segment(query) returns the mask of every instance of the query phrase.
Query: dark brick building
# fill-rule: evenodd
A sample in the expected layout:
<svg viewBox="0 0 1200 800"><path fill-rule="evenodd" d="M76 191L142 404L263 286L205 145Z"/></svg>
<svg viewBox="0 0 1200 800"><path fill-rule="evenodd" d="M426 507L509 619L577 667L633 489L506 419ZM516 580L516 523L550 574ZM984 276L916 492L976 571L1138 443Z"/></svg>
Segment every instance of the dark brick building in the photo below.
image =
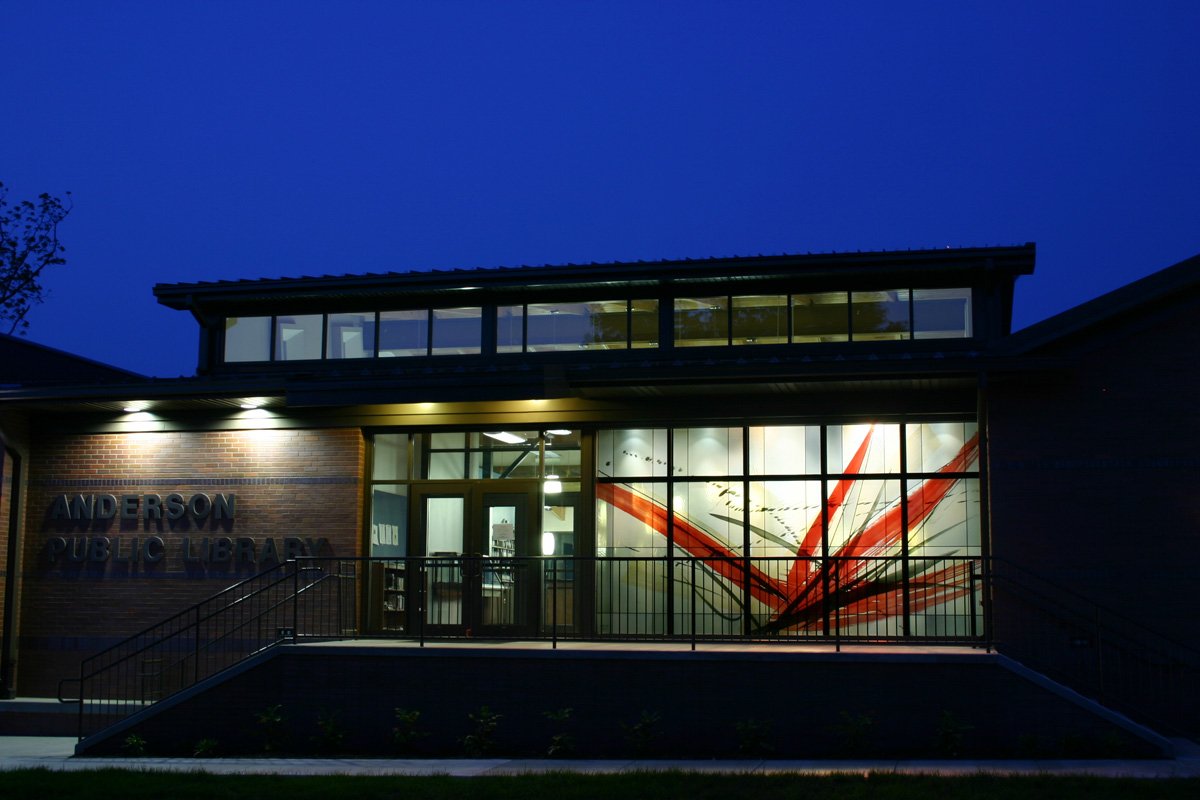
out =
<svg viewBox="0 0 1200 800"><path fill-rule="evenodd" d="M1186 664L1197 627L1187 555L1197 532L1197 417L1192 399L1200 261L1193 259L1013 335L1010 326L1014 280L1033 270L1034 249L1013 247L498 269L159 285L159 302L194 315L200 327L199 366L192 379L150 380L93 365L32 357L25 342L0 340L0 427L6 448L0 500L4 591L5 690L11 695L54 695L86 657L235 583L299 556L352 562L355 578L339 624L347 636L830 643L931 643L1006 652L1053 677L1113 703L1150 708L1153 721L1181 722L1170 680L1156 682L1152 700L1119 688L1142 674L1097 673L1096 663L1132 652Z"/></svg>

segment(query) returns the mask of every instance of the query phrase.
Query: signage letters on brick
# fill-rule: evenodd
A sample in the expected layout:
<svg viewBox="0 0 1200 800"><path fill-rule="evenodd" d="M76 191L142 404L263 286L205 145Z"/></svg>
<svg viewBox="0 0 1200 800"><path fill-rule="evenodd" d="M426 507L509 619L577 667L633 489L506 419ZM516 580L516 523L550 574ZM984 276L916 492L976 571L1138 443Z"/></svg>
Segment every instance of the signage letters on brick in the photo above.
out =
<svg viewBox="0 0 1200 800"><path fill-rule="evenodd" d="M53 499L48 517L52 524L107 523L111 521L154 523L190 520L198 526L203 523L232 523L236 513L236 496L231 493L204 494L106 494L60 494ZM211 536L196 537L188 535L181 538L179 553L184 565L231 565L246 564L262 566L302 556L318 555L330 549L327 538L284 537L279 547L274 538L256 539L251 537ZM45 551L49 562L130 563L156 564L167 555L167 541L160 535L134 536L75 535L49 537Z"/></svg>
<svg viewBox="0 0 1200 800"><path fill-rule="evenodd" d="M201 492L185 499L182 494L172 493L164 497L157 494L126 494L118 496L111 494L89 495L58 495L53 502L50 516L52 520L82 521L97 520L110 520L118 517L122 520L177 520L189 516L196 519L205 519L211 515L213 520L234 519L237 496L230 494L217 494L211 497Z"/></svg>

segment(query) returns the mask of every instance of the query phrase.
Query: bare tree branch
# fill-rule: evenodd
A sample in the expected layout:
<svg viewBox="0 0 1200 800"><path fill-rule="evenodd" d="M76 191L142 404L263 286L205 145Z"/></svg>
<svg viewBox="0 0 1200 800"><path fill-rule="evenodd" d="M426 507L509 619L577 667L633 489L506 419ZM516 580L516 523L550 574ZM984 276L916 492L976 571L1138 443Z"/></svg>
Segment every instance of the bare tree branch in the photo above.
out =
<svg viewBox="0 0 1200 800"><path fill-rule="evenodd" d="M42 274L49 267L65 265L64 248L58 237L58 226L73 208L68 191L65 200L46 193L39 195L36 202L27 200L9 204L7 187L0 181L0 327L7 326L10 334L20 329L23 334L28 325L27 316L32 307L44 301L45 291L41 283Z"/></svg>

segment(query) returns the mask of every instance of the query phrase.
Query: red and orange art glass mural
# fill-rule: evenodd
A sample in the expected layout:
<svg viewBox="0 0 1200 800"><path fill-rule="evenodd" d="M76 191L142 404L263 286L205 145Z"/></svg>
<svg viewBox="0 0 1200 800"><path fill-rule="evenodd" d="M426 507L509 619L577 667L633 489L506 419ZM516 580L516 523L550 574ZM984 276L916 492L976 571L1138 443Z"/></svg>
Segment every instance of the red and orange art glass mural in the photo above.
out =
<svg viewBox="0 0 1200 800"><path fill-rule="evenodd" d="M978 433L967 423L934 424L829 426L823 458L818 453L820 428L807 429L808 455L798 429L764 429L761 451L777 438L781 455L757 471L767 475L696 477L728 467L720 452L750 447L749 462L758 463L754 439L744 443L733 430L673 432L673 459L661 458L669 443L653 432L615 432L601 448L601 472L634 472L639 479L597 483L599 554L612 559L602 576L597 605L603 628L607 618L612 633L662 632L669 606L677 617L676 630L712 634L748 632L760 635L807 636L833 632L867 636L968 634L976 627L979 607L975 591L979 565ZM640 558L662 559L670 552L680 563L657 569ZM795 464L808 465L804 472L787 476L778 470ZM665 462L686 464L666 472ZM901 436L908 447L901 465ZM682 454L681 438L693 450Z"/></svg>

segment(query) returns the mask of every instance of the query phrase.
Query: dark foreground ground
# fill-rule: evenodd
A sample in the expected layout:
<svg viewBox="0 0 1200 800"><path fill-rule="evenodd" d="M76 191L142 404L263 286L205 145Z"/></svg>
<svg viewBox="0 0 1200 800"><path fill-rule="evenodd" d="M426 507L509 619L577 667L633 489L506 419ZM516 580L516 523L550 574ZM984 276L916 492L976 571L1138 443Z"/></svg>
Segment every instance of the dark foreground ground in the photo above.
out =
<svg viewBox="0 0 1200 800"><path fill-rule="evenodd" d="M220 799L285 798L289 800L318 800L393 798L550 798L565 800L588 798L677 798L725 800L820 800L824 798L923 799L1020 800L1125 800L1129 798L1193 800L1200 795L1200 778L1127 778L979 775L963 777L854 773L819 776L790 774L718 774L695 772L636 771L601 775L572 772L482 777L331 775L215 775L201 772L171 773L109 769L97 771L54 772L47 770L22 770L0 773L0 795L6 798L120 798L124 800L172 798Z"/></svg>

